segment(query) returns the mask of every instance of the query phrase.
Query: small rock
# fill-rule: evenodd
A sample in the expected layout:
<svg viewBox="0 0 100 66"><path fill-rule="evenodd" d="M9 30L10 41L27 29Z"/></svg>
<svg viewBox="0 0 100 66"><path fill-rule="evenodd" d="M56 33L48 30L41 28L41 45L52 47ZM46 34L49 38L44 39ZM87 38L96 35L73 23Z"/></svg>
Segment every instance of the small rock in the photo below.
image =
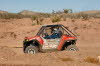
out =
<svg viewBox="0 0 100 66"><path fill-rule="evenodd" d="M98 56L98 59L100 63L100 56Z"/></svg>

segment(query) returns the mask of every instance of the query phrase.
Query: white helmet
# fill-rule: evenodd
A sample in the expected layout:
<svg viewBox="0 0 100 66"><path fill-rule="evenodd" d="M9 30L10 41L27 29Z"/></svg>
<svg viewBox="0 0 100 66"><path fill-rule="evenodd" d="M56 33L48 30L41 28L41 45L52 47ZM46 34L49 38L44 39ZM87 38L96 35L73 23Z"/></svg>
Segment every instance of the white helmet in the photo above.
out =
<svg viewBox="0 0 100 66"><path fill-rule="evenodd" d="M57 30L55 27L54 30Z"/></svg>

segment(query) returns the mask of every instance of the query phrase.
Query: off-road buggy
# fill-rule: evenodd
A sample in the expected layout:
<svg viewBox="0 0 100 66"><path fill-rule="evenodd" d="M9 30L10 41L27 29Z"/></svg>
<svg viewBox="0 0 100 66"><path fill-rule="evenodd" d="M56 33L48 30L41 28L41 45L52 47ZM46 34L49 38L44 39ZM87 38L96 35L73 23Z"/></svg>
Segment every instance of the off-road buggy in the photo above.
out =
<svg viewBox="0 0 100 66"><path fill-rule="evenodd" d="M74 34L66 27L60 24L56 24L58 25L46 25L41 27L39 31L36 35L37 36L31 37L25 37L24 41L23 42L23 49L24 53L30 53L34 54L40 52L46 52L46 50L59 50L60 51L65 50L74 51L78 51L78 49L76 45L76 41L77 39L75 35L76 34Z"/></svg>

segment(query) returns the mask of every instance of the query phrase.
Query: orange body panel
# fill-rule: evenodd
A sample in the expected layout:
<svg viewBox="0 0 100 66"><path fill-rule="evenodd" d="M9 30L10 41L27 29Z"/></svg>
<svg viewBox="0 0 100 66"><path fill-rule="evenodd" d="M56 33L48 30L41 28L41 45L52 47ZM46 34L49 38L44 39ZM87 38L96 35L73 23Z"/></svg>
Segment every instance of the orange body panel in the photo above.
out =
<svg viewBox="0 0 100 66"><path fill-rule="evenodd" d="M77 38L66 35L63 35L61 39L57 49L60 50L61 50L65 42L66 41L71 40L75 40Z"/></svg>
<svg viewBox="0 0 100 66"><path fill-rule="evenodd" d="M41 37L39 36L35 36L33 37L27 37L24 39L32 40L36 40L40 43L39 44L43 45L43 41Z"/></svg>

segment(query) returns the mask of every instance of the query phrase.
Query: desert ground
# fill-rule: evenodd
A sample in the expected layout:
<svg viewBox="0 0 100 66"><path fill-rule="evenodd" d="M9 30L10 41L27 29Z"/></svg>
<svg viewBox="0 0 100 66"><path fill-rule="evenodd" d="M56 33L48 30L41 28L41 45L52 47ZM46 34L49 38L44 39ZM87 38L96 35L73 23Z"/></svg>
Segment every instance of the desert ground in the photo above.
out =
<svg viewBox="0 0 100 66"><path fill-rule="evenodd" d="M66 19L66 21L62 21L54 23L52 23L50 19L48 18L47 18L43 21L42 25L33 25L32 25L34 21L33 21L29 18L25 18L21 19L8 19L10 20L4 19L0 19L0 66L100 66L100 62L99 62L96 60L99 55L100 57L100 19L98 18L92 18L87 20L81 19ZM43 53L33 54L35 55L29 54L24 54L22 49L24 37L31 37L35 35L41 26L43 25L47 25L48 24L62 24L67 27L74 33L77 35L77 45L79 49L79 51L61 51L53 52Z"/></svg>

